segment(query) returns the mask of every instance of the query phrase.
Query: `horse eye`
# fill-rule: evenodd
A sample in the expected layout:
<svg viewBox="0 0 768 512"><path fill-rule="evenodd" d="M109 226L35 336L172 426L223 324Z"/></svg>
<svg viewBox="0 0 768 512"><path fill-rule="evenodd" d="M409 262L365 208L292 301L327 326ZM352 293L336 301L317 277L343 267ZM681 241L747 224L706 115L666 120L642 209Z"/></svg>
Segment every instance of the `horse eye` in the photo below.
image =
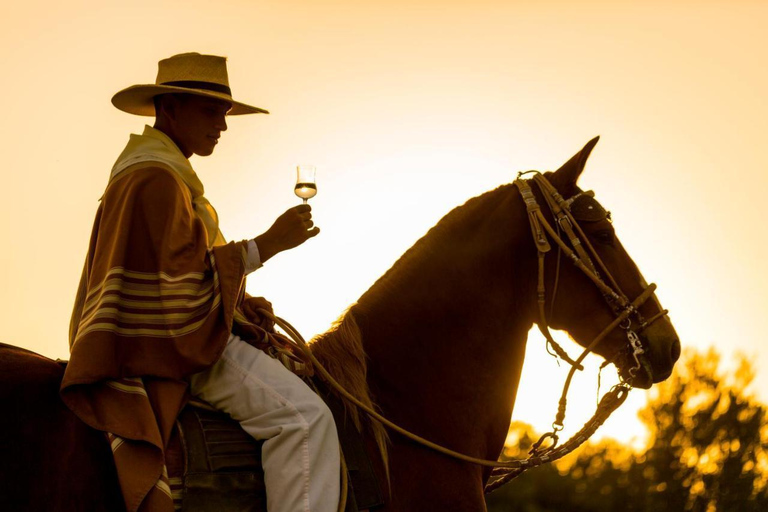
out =
<svg viewBox="0 0 768 512"><path fill-rule="evenodd" d="M614 233L611 231L605 230L597 232L594 236L597 241L603 244L609 245L613 244L614 240Z"/></svg>

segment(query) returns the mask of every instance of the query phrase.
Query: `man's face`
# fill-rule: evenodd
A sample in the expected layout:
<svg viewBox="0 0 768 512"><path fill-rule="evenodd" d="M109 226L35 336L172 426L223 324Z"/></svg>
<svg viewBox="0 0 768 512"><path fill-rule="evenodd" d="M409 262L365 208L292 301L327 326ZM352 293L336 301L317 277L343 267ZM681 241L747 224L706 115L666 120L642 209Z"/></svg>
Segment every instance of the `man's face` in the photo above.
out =
<svg viewBox="0 0 768 512"><path fill-rule="evenodd" d="M229 102L217 99L185 94L180 97L176 105L174 128L176 142L183 153L188 156L195 154L206 157L212 153L222 132L227 129L225 116L232 106Z"/></svg>

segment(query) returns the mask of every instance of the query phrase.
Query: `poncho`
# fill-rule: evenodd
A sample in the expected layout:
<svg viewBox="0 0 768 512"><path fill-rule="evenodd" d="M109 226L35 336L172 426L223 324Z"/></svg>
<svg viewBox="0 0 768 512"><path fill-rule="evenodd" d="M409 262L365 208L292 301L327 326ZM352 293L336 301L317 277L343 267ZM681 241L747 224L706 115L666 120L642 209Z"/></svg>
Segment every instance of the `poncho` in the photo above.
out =
<svg viewBox="0 0 768 512"><path fill-rule="evenodd" d="M247 241L214 246L208 238L221 236L197 211L200 201L172 163L149 159L134 163L111 178L97 212L70 328L71 356L61 386L61 398L78 417L93 428L106 432L113 452L118 477L128 511L172 511L173 505L163 455L176 419L187 398L187 377L212 365L220 357L232 330L235 317L244 319L240 308L244 295ZM247 331L236 325L238 334L247 338Z"/></svg>

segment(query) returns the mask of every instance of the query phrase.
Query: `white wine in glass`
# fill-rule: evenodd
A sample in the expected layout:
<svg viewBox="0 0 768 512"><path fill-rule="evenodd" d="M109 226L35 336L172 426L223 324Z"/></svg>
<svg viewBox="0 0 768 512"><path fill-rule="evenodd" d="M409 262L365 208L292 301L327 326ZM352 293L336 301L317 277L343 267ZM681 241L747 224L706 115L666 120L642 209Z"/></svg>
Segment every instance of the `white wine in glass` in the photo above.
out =
<svg viewBox="0 0 768 512"><path fill-rule="evenodd" d="M297 182L294 189L294 193L299 197L303 199L303 203L306 204L308 199L313 197L317 194L316 179L316 170L315 166L307 165L299 165L297 168Z"/></svg>

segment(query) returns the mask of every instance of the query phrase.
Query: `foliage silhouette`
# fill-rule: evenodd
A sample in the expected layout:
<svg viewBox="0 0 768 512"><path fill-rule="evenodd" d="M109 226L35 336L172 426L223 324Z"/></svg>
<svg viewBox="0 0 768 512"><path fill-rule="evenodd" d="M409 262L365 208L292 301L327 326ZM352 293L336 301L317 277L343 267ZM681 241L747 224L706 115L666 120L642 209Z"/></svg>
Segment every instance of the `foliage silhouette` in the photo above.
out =
<svg viewBox="0 0 768 512"><path fill-rule="evenodd" d="M638 414L650 433L649 445L643 453L635 453L623 445L610 441L586 445L574 454L557 463L530 471L488 497L488 508L490 512L607 511L724 511L755 512L768 510L768 420L765 407L746 391L754 376L754 370L746 356L738 356L738 367L731 373L721 373L719 353L711 349L705 353L687 351L670 379L655 386L649 393L648 405ZM516 422L510 428L510 444L502 455L507 458L522 458L537 436L529 426Z"/></svg>

